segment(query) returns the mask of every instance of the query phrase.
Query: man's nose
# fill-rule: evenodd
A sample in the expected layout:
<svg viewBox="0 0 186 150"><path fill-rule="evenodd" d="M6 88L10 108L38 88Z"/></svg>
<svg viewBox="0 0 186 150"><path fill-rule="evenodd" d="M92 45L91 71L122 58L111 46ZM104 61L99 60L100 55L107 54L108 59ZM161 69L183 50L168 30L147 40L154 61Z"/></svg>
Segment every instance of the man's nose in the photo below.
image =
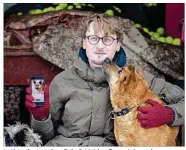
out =
<svg viewBox="0 0 186 150"><path fill-rule="evenodd" d="M100 48L104 47L105 46L102 40L101 38L97 44L97 47Z"/></svg>

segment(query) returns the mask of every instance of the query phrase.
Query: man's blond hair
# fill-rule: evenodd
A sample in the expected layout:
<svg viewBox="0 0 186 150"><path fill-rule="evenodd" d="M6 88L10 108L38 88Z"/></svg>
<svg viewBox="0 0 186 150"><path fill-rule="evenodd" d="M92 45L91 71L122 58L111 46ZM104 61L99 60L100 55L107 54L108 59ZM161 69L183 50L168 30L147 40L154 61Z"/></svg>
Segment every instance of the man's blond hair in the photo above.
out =
<svg viewBox="0 0 186 150"><path fill-rule="evenodd" d="M120 42L122 39L122 34L120 30L119 23L119 21L113 17L109 16L105 14L96 14L89 18L86 19L84 23L85 23L85 29L83 35L84 33L84 38L85 36L85 35L89 27L92 22L95 22L94 26L93 24L94 32L96 33L100 32L101 29L103 31L105 36L113 34L115 34Z"/></svg>

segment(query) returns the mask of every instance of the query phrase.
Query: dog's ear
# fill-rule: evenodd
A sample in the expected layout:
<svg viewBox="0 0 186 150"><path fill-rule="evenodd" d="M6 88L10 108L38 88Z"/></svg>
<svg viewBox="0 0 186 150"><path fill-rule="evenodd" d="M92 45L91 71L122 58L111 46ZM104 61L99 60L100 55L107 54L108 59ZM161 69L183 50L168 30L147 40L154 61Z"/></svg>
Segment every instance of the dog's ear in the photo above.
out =
<svg viewBox="0 0 186 150"><path fill-rule="evenodd" d="M142 78L144 78L144 69L142 68L138 68L136 71L137 74Z"/></svg>
<svg viewBox="0 0 186 150"><path fill-rule="evenodd" d="M135 67L132 65L128 65L128 69L132 72L135 72Z"/></svg>
<svg viewBox="0 0 186 150"><path fill-rule="evenodd" d="M39 82L40 86L42 83L41 79Z"/></svg>
<svg viewBox="0 0 186 150"><path fill-rule="evenodd" d="M28 132L28 129L25 128L23 129L19 132L16 134L15 133L14 140L18 146L25 146L25 141L27 140L26 137L26 132Z"/></svg>

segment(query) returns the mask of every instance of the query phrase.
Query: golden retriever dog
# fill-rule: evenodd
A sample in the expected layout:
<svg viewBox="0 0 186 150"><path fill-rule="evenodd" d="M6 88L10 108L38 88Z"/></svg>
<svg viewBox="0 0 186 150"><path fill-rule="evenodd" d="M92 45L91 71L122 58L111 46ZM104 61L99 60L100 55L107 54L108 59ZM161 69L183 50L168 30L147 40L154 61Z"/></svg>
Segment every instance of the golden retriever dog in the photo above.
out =
<svg viewBox="0 0 186 150"><path fill-rule="evenodd" d="M107 58L103 64L103 69L106 75L110 88L110 96L112 105L114 109L111 113L113 117L114 121L114 132L116 140L119 146L176 146L176 139L178 132L178 127L170 127L167 125L162 125L158 127L150 128L146 129L141 127L139 122L137 118L137 107L140 105L147 105L151 107L149 104L145 103L146 100L151 99L155 100L163 105L165 103L154 93L150 90L148 85L146 81L144 80L142 71L136 70L134 66L130 65L120 68L118 67ZM123 109L124 111L124 115L118 115L116 116L114 112L119 112Z"/></svg>

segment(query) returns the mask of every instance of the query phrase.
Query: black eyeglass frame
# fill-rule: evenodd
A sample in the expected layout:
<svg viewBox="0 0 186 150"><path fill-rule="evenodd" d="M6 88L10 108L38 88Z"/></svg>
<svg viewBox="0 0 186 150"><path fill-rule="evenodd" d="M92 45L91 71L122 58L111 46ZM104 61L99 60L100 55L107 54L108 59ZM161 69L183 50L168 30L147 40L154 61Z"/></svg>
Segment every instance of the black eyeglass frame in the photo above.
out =
<svg viewBox="0 0 186 150"><path fill-rule="evenodd" d="M115 40L119 41L117 40L120 38L114 38L110 36L98 37L100 36L94 35L88 35L90 36L86 36L83 38L87 38L90 44L95 45L98 43L99 43L100 40L101 39L104 45L108 46L112 45ZM100 39L98 40L97 43L92 44L89 40L89 38L92 36L96 36L96 37ZM104 43L104 40L102 40L106 37L108 37L112 38L113 42L112 40L111 44L108 45Z"/></svg>

